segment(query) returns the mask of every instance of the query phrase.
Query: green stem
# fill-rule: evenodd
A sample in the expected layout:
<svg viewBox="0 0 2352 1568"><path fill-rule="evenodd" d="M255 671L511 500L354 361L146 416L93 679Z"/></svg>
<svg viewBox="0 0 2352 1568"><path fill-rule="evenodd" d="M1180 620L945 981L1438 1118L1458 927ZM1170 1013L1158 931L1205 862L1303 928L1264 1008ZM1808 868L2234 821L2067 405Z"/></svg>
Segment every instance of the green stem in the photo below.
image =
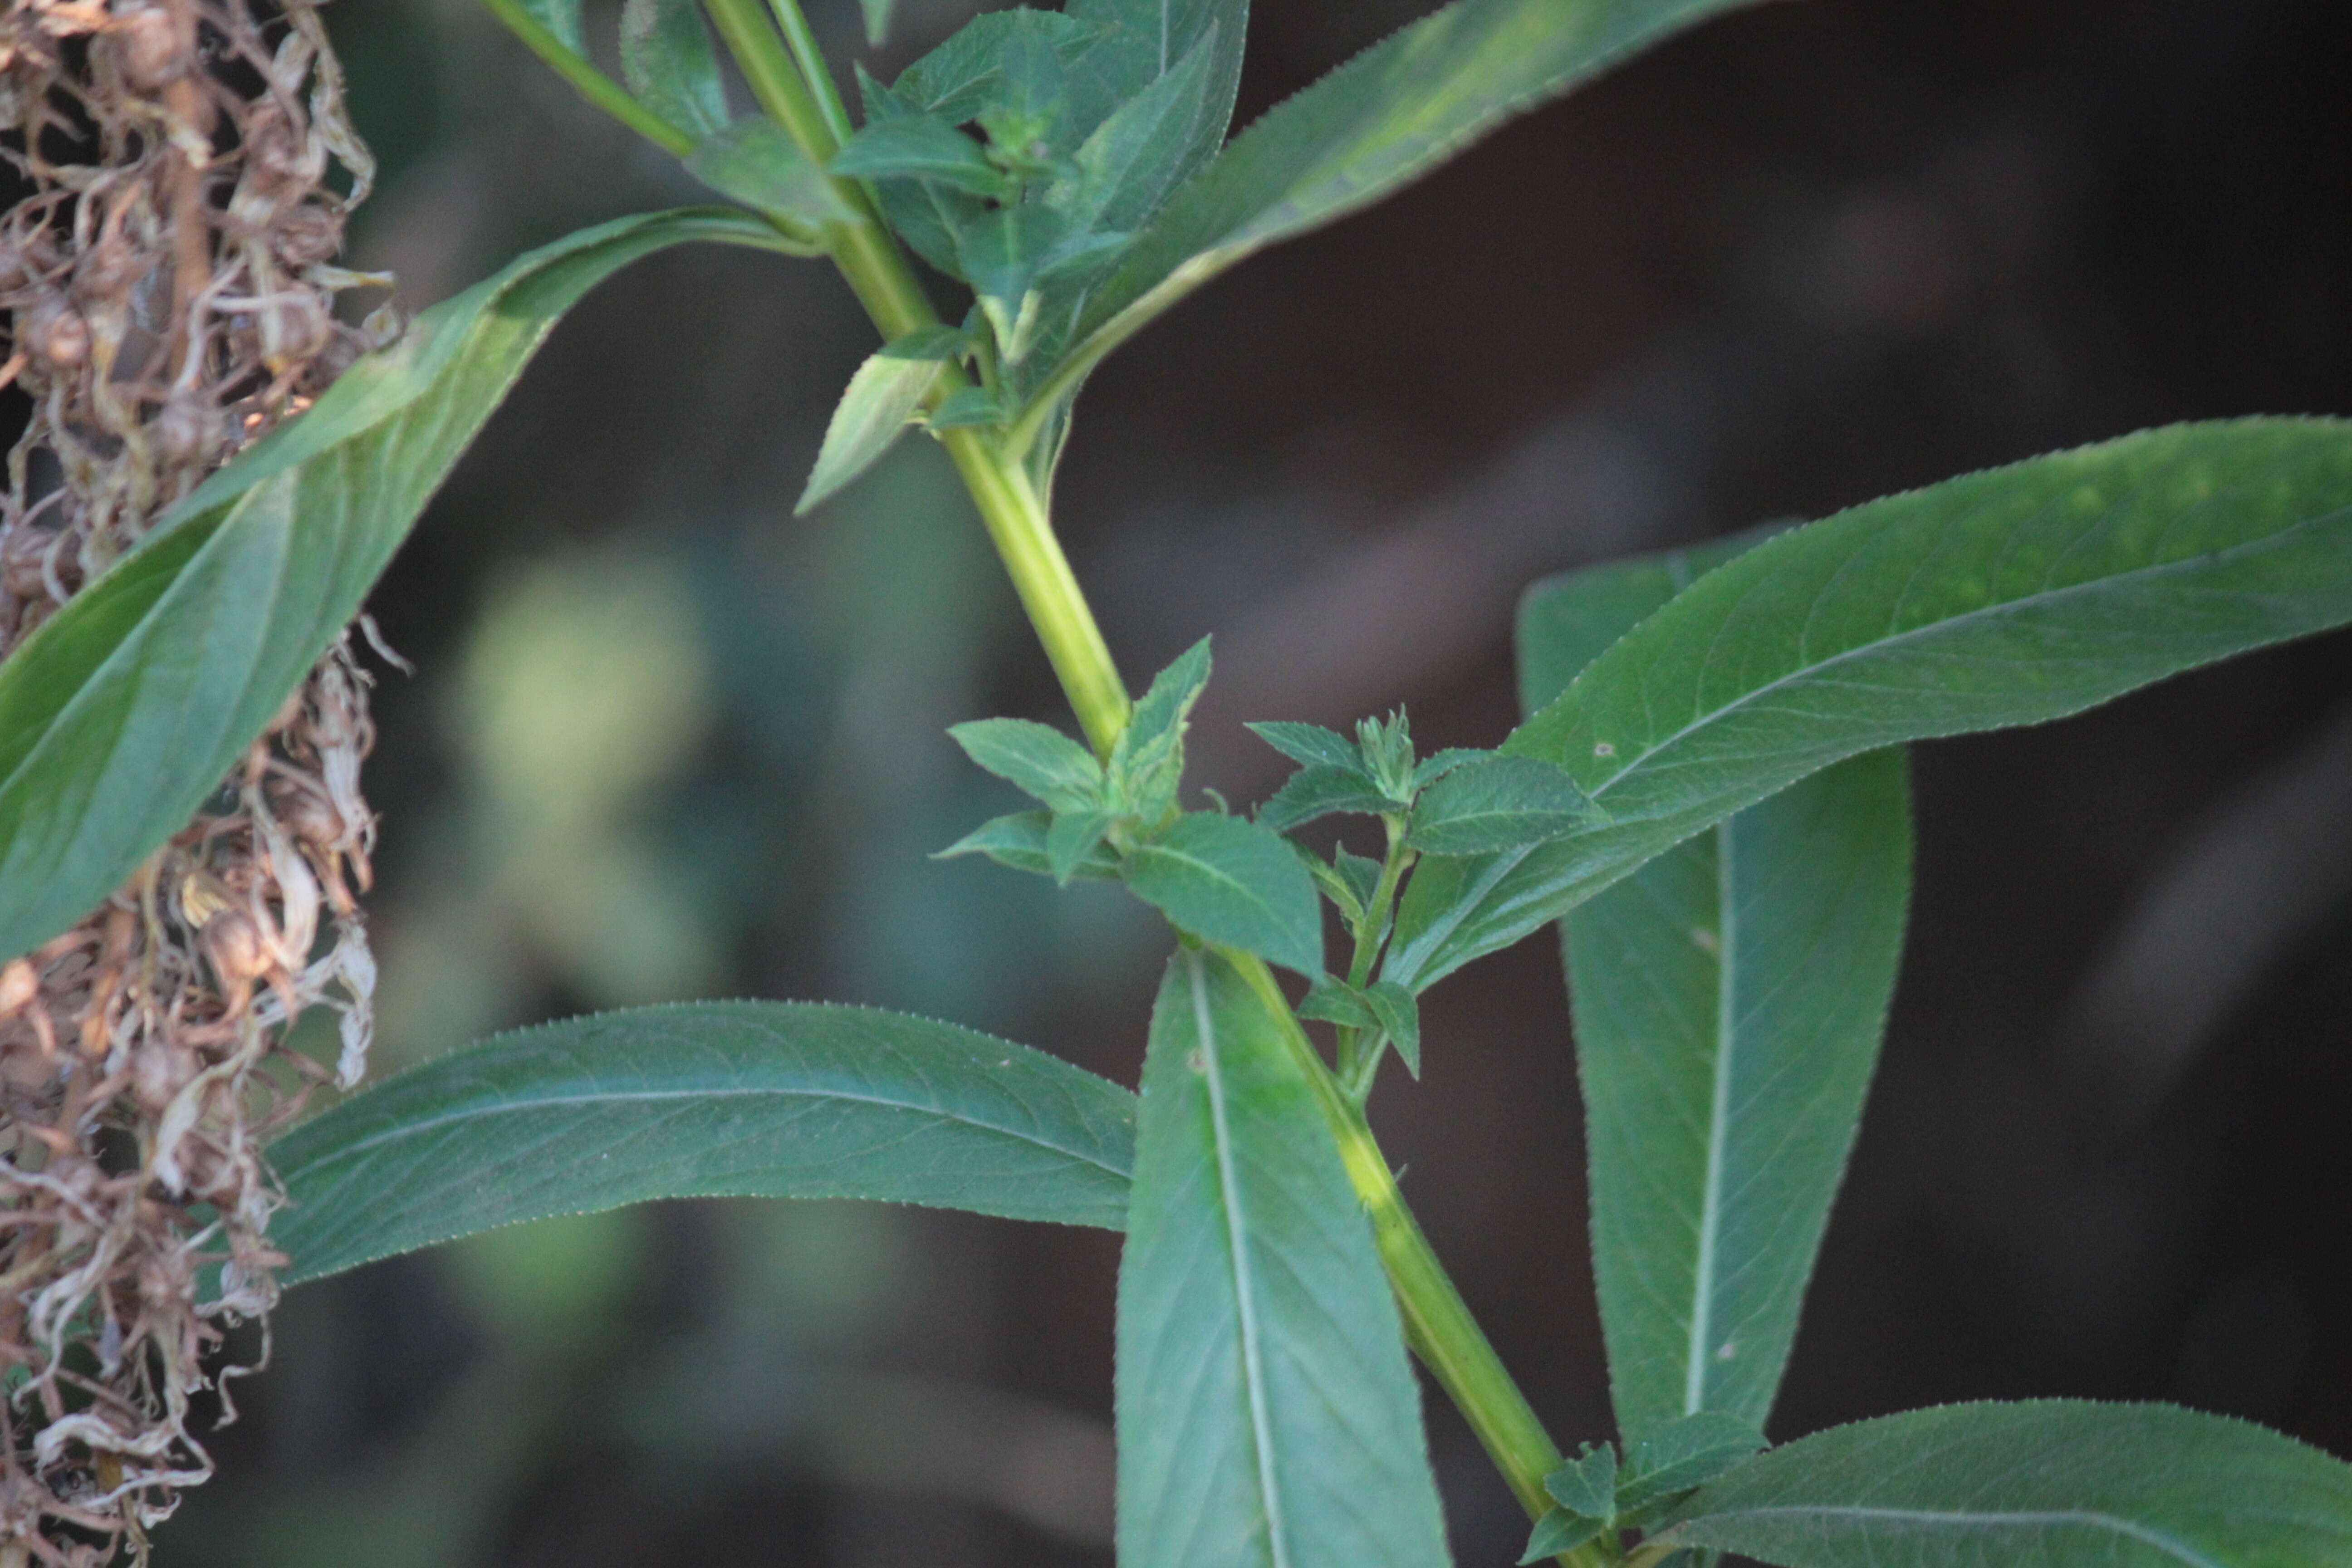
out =
<svg viewBox="0 0 2352 1568"><path fill-rule="evenodd" d="M1378 1249L1402 1316L1407 1342L1463 1414L1532 1521L1552 1507L1542 1479L1562 1464L1562 1456L1494 1351L1423 1234L1363 1117L1334 1082L1263 960L1234 950L1219 949L1283 1025L1290 1049L1310 1083L1357 1194L1371 1222ZM1608 1556L1590 1544L1558 1558L1564 1568L1603 1568Z"/></svg>
<svg viewBox="0 0 2352 1568"><path fill-rule="evenodd" d="M855 132L824 55L796 0L772 0L772 8L792 54L812 92L836 146L847 142Z"/></svg>
<svg viewBox="0 0 2352 1568"><path fill-rule="evenodd" d="M694 138L642 106L620 85L560 39L516 0L484 0L490 12L545 63L572 85L587 101L678 158L688 157L695 149Z"/></svg>
<svg viewBox="0 0 2352 1568"><path fill-rule="evenodd" d="M1367 984L1390 927L1392 905L1402 876L1417 856L1404 846L1405 822L1401 816L1386 813L1382 818L1387 837L1387 849L1381 876L1356 931L1347 983L1360 990ZM1349 1098L1360 1108L1367 1102L1376 1078L1381 1052L1363 1049L1363 1028L1344 1026L1338 1029L1337 1077Z"/></svg>
<svg viewBox="0 0 2352 1568"><path fill-rule="evenodd" d="M1097 754L1106 758L1128 722L1131 704L1097 625L1024 467L1011 459L980 429L950 428L940 436L958 467L1076 714Z"/></svg>
<svg viewBox="0 0 2352 1568"><path fill-rule="evenodd" d="M1360 989L1370 981L1371 968L1386 936L1391 920L1390 910L1402 876L1415 858L1415 853L1404 847L1404 822L1402 816L1389 813L1382 817L1387 837L1387 848L1381 876L1367 906L1364 924L1356 933L1348 982Z"/></svg>
<svg viewBox="0 0 2352 1568"><path fill-rule="evenodd" d="M1024 468L985 434L969 427L940 433L1090 742L1106 757L1127 722L1130 703L1103 637ZM835 180L835 188L856 219L827 226L826 237L834 259L887 341L940 322L902 252L855 182ZM706 0L709 12L761 106L822 167L839 145L801 73L756 0ZM966 384L961 371L950 365L935 382L934 398L942 398ZM778 15L800 15L791 0L778 0Z"/></svg>

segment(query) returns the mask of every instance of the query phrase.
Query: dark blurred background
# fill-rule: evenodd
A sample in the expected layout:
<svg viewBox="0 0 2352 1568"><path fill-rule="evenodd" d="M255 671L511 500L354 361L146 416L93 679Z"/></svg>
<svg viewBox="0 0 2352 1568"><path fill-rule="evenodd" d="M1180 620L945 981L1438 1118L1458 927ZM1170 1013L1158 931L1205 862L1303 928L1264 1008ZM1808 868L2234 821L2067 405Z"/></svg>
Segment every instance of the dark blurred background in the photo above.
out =
<svg viewBox="0 0 2352 1568"><path fill-rule="evenodd" d="M1213 631L1219 658L1194 778L1255 800L1276 775L1240 719L1346 720L1407 701L1424 744L1493 744L1514 721L1507 624L1519 586L1549 570L1846 504L1958 471L2178 418L2352 408L2352 9L2328 0L1812 0L1736 15L1519 123L1384 207L1253 262L1151 329L1095 378L1060 487L1062 527L1130 679ZM712 994L869 1000L990 1027L1132 1083L1164 933L1118 896L925 857L1005 803L940 733L958 719L1061 707L950 473L919 439L812 521L788 516L834 396L872 342L842 286L819 265L711 249L664 254L603 287L566 322L417 531L372 606L416 675L385 674L370 791L383 812L381 1074L500 1027L588 1008ZM1774 1436L1940 1399L2048 1394L2179 1399L2352 1448L2352 643L2341 635L2236 661L2060 726L1920 748L1917 908L1890 1042ZM218 1448L223 1471L159 1537L168 1568L1108 1563L1113 1237L877 1206L674 1205L522 1228L296 1291ZM1600 1437L1609 1415L1583 1234L1580 1121L1557 951L1537 939L1431 994L1425 1082L1385 1082L1374 1115L1439 1250L1560 1439ZM337 0L329 14L386 179L357 235L361 263L397 268L413 310L580 223L700 197L670 162L590 113L467 0ZM1423 7L1402 0L1264 0L1253 19L1244 120ZM1526 1526L1442 1399L1432 1427L1461 1562L1514 1560ZM885 73L961 22L957 0L906 0ZM817 24L847 52L855 6L818 0Z"/></svg>

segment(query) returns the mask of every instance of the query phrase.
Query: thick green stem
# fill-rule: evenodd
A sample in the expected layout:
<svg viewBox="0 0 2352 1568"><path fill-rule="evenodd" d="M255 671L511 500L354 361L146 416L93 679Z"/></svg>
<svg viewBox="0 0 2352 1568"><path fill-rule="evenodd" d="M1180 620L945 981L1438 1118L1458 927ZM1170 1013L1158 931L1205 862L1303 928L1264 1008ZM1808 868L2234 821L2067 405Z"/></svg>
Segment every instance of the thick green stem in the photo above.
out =
<svg viewBox="0 0 2352 1568"><path fill-rule="evenodd" d="M804 78L837 147L850 138L854 131L825 60L797 0L772 0L772 8L787 44Z"/></svg>
<svg viewBox="0 0 2352 1568"><path fill-rule="evenodd" d="M1552 1505L1542 1480L1562 1464L1562 1456L1494 1351L1423 1234L1361 1114L1335 1083L1264 962L1252 955L1227 949L1223 951L1284 1026L1292 1052L1310 1081L1352 1184L1371 1222L1378 1249L1401 1311L1408 1342L1469 1423L1530 1519L1539 1519ZM1601 1568L1608 1559L1596 1546L1589 1546L1559 1557L1565 1568Z"/></svg>
<svg viewBox="0 0 2352 1568"><path fill-rule="evenodd" d="M823 108L784 45L761 0L706 0L706 9L761 108L820 169L826 166L840 144ZM887 341L940 323L936 313L895 241L856 182L831 181L850 218L826 225L823 235L837 267Z"/></svg>
<svg viewBox="0 0 2352 1568"><path fill-rule="evenodd" d="M1130 700L1091 611L1024 467L1009 458L982 431L953 428L942 433L943 441L961 471L1040 640L1093 749L1106 758L1128 722Z"/></svg>

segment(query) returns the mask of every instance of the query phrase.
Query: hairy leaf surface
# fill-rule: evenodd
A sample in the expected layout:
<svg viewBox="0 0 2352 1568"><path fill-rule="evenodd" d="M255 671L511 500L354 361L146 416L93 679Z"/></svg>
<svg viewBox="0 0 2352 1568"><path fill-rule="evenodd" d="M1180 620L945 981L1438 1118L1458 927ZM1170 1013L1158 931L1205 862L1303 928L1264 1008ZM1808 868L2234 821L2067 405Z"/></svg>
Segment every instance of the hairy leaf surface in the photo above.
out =
<svg viewBox="0 0 2352 1568"><path fill-rule="evenodd" d="M1603 654L1549 707L1522 726L1505 749L1565 766L1608 819L1597 829L1529 849L1427 868L1407 893L1388 975L1416 989L1553 920L1671 846L1841 758L1914 740L2054 720L2203 662L2352 622L2352 425L2329 420L2258 419L2168 427L1974 475L1876 501L1777 537L1707 575Z"/></svg>
<svg viewBox="0 0 2352 1568"><path fill-rule="evenodd" d="M1844 762L1715 825L1570 912L1562 925L1588 1131L1592 1244L1618 1426L1632 1434L1699 1410L1727 1412L1760 1427L1769 1415L1793 1340L1806 1285L1863 1108L1899 963L1910 874L1911 832L1903 755L1889 750ZM1523 697L1541 709L1579 669L1708 569L1761 542L1756 533L1562 575L1531 590L1521 610L1519 641Z"/></svg>
<svg viewBox="0 0 2352 1568"><path fill-rule="evenodd" d="M635 258L688 240L718 240L775 248L782 242L770 226L737 211L692 209L614 220L525 255L496 276L421 315L397 346L358 362L311 409L254 446L194 491L130 555L83 590L0 663L0 950L19 954L68 926L119 886L154 847L183 826L351 619L429 499L565 310L596 282Z"/></svg>
<svg viewBox="0 0 2352 1568"><path fill-rule="evenodd" d="M1119 1283L1117 1401L1118 1443L1118 1557L1128 1568L1442 1568L1448 1559L1402 1333L1365 1217L1280 1022L1223 959L1189 950L1172 959L1155 1005L1138 1131L1136 1173Z"/></svg>
<svg viewBox="0 0 2352 1568"><path fill-rule="evenodd" d="M2352 1561L2352 1468L2306 1446L2247 1422L2163 1405L2043 1401L1940 1406L1836 1427L1777 1449L1699 1490L1657 1539L1672 1543L1727 1550L1780 1568L1975 1568L1990 1563L2033 1563L2039 1568L2310 1568Z"/></svg>
<svg viewBox="0 0 2352 1568"><path fill-rule="evenodd" d="M508 1224L662 1198L715 1195L867 1198L1112 1228L1121 1226L1132 1152L1134 1098L1122 1089L1048 1055L953 1026L875 1009L809 1004L719 1002L635 1009L576 1018L495 1037L392 1079L292 1130L270 1152L294 1203L271 1231L292 1259L291 1283Z"/></svg>
<svg viewBox="0 0 2352 1568"><path fill-rule="evenodd" d="M1205 813L1184 816L1163 837L1139 847L1126 865L1129 889L1161 910L1179 928L1203 939L1249 951L1311 978L1321 973L1322 942L1320 909L1310 875L1286 841L1267 827L1241 818Z"/></svg>

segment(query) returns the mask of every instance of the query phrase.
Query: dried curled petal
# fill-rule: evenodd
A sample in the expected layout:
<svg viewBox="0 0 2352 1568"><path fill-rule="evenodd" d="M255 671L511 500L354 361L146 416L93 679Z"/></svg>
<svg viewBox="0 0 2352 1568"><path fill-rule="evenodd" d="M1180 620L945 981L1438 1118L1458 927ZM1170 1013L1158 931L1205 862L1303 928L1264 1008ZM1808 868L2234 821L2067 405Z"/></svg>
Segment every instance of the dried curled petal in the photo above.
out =
<svg viewBox="0 0 2352 1568"><path fill-rule="evenodd" d="M373 736L364 674L345 638L312 673L217 798L103 907L35 953L0 963L0 1561L94 1567L128 1550L143 1560L146 1532L211 1466L190 1424L193 1398L239 1369L215 1365L226 1324L266 1313L277 1296L266 1225L280 1199L258 1151L329 1069L284 1046L293 1018L320 1005L340 1014L343 1050L331 1075L348 1086L363 1071L374 973L356 895L368 888L375 824L357 784ZM337 294L389 281L335 268L348 208L366 194L374 169L342 114L341 73L309 0L18 0L0 18L0 150L29 193L0 216L0 304L9 337L0 384L15 379L34 403L0 491L0 657L132 546L167 509L254 437L297 410L384 332L339 319ZM200 1283L216 1262L217 1296L200 1300Z"/></svg>

